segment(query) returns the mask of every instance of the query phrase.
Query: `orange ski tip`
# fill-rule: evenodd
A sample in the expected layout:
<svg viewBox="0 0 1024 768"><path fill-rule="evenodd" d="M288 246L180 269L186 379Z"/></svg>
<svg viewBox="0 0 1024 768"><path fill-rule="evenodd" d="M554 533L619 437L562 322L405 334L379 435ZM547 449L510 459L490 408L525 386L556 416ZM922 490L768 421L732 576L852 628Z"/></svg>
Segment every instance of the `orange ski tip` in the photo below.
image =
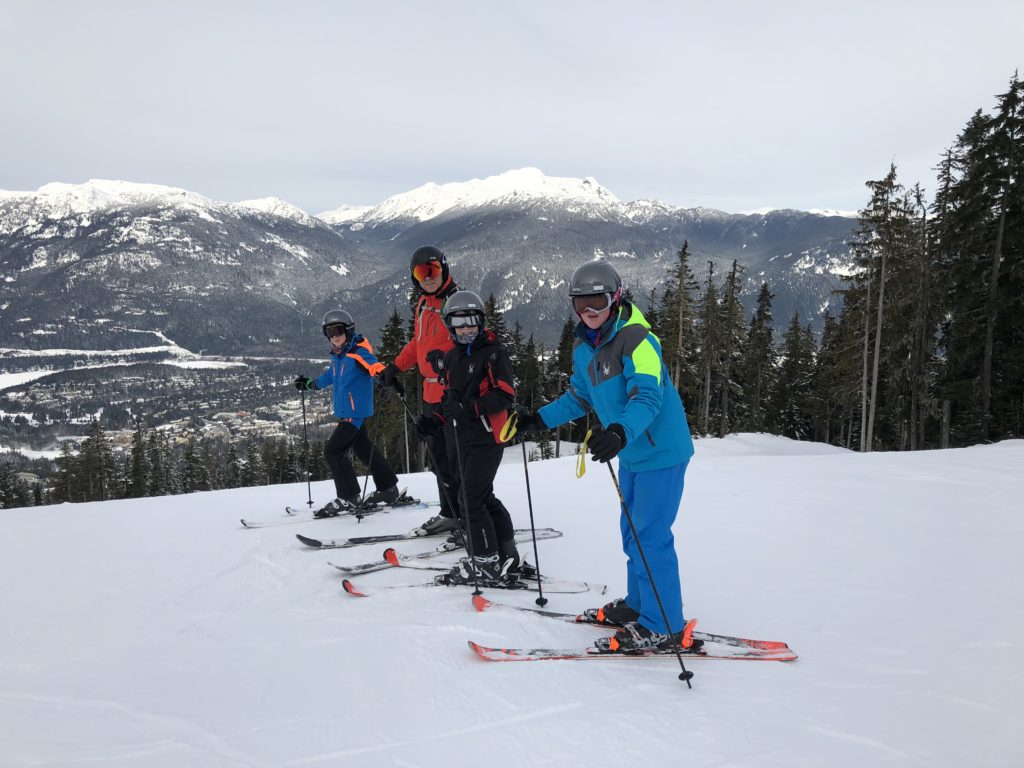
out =
<svg viewBox="0 0 1024 768"><path fill-rule="evenodd" d="M482 595L472 595L472 601L474 608L479 612L483 612L493 604Z"/></svg>
<svg viewBox="0 0 1024 768"><path fill-rule="evenodd" d="M692 619L687 622L682 631L680 642L681 647L685 649L692 647L693 643L693 633L697 624L697 619Z"/></svg>
<svg viewBox="0 0 1024 768"><path fill-rule="evenodd" d="M400 564L398 554L394 548L387 548L384 553L384 559L390 564L394 566L399 566Z"/></svg>
<svg viewBox="0 0 1024 768"><path fill-rule="evenodd" d="M344 579L342 583L344 591L352 595L356 596L365 597L366 595L357 589L353 583L349 579Z"/></svg>

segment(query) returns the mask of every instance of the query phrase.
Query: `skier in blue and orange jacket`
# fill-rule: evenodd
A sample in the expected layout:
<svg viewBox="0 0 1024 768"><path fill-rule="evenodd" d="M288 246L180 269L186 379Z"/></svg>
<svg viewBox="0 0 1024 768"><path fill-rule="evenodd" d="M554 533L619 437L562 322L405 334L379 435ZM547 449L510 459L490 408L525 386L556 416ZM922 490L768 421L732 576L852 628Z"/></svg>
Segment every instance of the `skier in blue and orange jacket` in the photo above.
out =
<svg viewBox="0 0 1024 768"><path fill-rule="evenodd" d="M313 513L317 517L329 517L345 512L353 512L370 505L393 502L400 497L396 475L386 458L373 444L367 434L364 421L374 413L374 379L385 367L378 362L368 341L355 332L355 325L350 313L340 309L326 312L321 328L333 347L329 367L314 380L302 375L295 378L296 389L318 390L332 387L333 412L339 423L325 445L324 455L335 483L337 498ZM362 462L370 467L376 491L362 500L356 473L347 455L352 449Z"/></svg>

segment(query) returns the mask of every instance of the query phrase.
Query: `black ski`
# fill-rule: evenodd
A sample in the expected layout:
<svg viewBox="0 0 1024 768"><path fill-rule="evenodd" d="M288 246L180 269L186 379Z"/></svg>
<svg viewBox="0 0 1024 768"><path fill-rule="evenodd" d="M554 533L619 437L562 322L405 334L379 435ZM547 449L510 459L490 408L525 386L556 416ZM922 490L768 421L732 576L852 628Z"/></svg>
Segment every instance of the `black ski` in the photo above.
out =
<svg viewBox="0 0 1024 768"><path fill-rule="evenodd" d="M342 539L317 539L299 534L296 534L297 539L307 546L319 549L335 549L346 548L368 544L387 543L402 541L407 541L451 535L451 530L436 534L415 534L418 529L414 529L406 534L389 534L374 536L353 537ZM538 538L555 538L554 533L562 534L549 528L537 529ZM518 536L530 533L530 529L516 529L514 533Z"/></svg>
<svg viewBox="0 0 1024 768"><path fill-rule="evenodd" d="M329 563L347 576L359 575L395 567L395 563L389 562L386 558L382 560L350 566L346 566ZM432 558L450 552L465 549L463 544L446 541L433 550L427 552L410 555L398 556L406 562L410 562ZM543 540L557 538L562 536L562 532L548 528L536 530L537 540ZM517 529L515 539L517 543L525 543L532 540L529 529Z"/></svg>
<svg viewBox="0 0 1024 768"><path fill-rule="evenodd" d="M399 509L424 509L439 506L439 502L424 502L410 498L407 503L399 503L388 505L380 505L364 507L359 511L331 517L317 518L313 517L309 510L303 510L290 507L285 508L286 517L272 520L253 520L241 519L242 526L248 528L256 528L273 527L322 520L355 517L359 519L368 515L380 512L388 512Z"/></svg>
<svg viewBox="0 0 1024 768"><path fill-rule="evenodd" d="M346 593L355 597L368 597L380 591L425 587L457 587L464 586L472 588L473 584L463 585L453 585L432 581L413 584L391 585L378 587L372 590L366 590L356 586L348 579L343 579L343 588ZM572 594L596 591L603 593L605 585L591 585L585 582L550 580L545 578L543 583L544 593L561 594ZM538 591L538 583L534 581L520 581L506 584L482 584L481 587L485 589L521 590Z"/></svg>

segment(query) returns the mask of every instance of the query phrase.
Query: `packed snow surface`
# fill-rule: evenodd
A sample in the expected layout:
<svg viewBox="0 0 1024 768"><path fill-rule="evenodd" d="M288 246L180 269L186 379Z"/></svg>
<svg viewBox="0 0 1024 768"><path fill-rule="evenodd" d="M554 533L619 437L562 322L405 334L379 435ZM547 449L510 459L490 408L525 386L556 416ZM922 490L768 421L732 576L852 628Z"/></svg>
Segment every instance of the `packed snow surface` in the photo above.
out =
<svg viewBox="0 0 1024 768"><path fill-rule="evenodd" d="M708 631L787 641L801 657L793 663L691 660L693 690L678 681L676 660L486 664L467 649L468 638L494 646L582 646L602 632L520 613L474 613L467 589L395 589L361 600L341 593L339 574L326 562L357 563L379 558L382 545L320 552L299 545L294 533L328 537L407 531L428 516L424 510L400 510L357 521L336 519L252 530L241 529L238 518L284 519L283 505L305 506L306 485L278 486L149 499L0 511L0 766L423 766L741 766L745 767L1020 766L1024 763L1024 654L1019 647L1024 636L1024 440L951 451L861 454L757 434L699 441L676 527L687 613ZM541 568L550 575L608 583L608 594L551 595L549 608L568 612L600 604L624 590L617 506L607 467L591 462L583 479L575 480L575 459L571 456L529 465L536 523L564 530L564 538L539 543ZM511 462L501 467L495 488L521 527L529 524L522 465ZM359 578L363 587L420 583L428 573L396 569ZM427 474L401 478L416 496L433 500L437 489ZM487 592L491 598L532 606L533 593ZM321 504L332 496L330 483L315 483L312 498ZM404 553L428 548L426 541L398 545Z"/></svg>

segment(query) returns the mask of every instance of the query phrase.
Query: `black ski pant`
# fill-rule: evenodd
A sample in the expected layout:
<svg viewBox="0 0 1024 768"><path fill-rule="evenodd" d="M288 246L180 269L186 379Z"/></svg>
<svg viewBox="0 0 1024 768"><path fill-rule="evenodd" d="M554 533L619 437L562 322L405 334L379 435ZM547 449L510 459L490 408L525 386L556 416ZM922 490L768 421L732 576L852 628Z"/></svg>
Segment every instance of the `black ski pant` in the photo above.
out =
<svg viewBox="0 0 1024 768"><path fill-rule="evenodd" d="M370 467L376 489L381 490L395 486L399 480L386 458L371 442L366 432L365 423L358 428L348 421L340 421L324 447L324 456L333 477L338 498L349 500L361 498L361 490L356 473L348 455L351 449L360 460Z"/></svg>
<svg viewBox="0 0 1024 768"><path fill-rule="evenodd" d="M500 544L514 540L514 529L510 514L502 502L494 495L493 482L502 458L504 446L496 443L472 443L468 445L460 445L462 456L458 455L455 439L450 427L446 426L444 431L448 433L448 460L459 478L460 503L464 502L467 508L473 555L477 557L489 556L498 552ZM460 465L463 473L458 473Z"/></svg>
<svg viewBox="0 0 1024 768"><path fill-rule="evenodd" d="M427 438L428 456L430 468L436 476L440 505L440 515L452 519L461 520L460 511L459 484L453 466L449 459L446 429L439 429ZM423 402L422 414L432 416L440 412L440 404L432 404Z"/></svg>

